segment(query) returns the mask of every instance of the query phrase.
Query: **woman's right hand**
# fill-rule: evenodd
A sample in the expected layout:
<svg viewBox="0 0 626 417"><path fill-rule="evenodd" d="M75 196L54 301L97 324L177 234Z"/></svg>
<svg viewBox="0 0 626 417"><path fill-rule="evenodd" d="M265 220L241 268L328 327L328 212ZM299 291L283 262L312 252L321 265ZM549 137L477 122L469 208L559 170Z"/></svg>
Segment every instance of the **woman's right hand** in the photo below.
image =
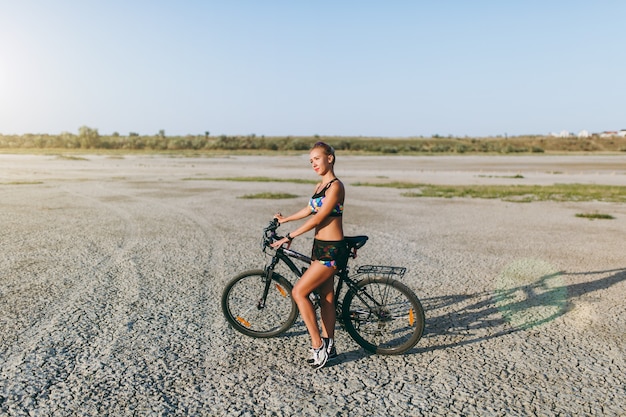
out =
<svg viewBox="0 0 626 417"><path fill-rule="evenodd" d="M271 244L270 246L275 249L285 244L287 244L287 248L289 248L291 244L291 240L290 240L286 237L283 238L272 243Z"/></svg>
<svg viewBox="0 0 626 417"><path fill-rule="evenodd" d="M283 224L281 223L285 222L285 217L279 212L275 214L274 217L275 218L277 219L279 224Z"/></svg>

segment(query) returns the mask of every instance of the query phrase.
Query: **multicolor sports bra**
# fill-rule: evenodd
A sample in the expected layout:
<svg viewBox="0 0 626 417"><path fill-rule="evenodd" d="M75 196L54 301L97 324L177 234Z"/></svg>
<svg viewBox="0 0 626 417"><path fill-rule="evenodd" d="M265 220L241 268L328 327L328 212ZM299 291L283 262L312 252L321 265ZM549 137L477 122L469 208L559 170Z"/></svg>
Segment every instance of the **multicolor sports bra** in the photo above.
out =
<svg viewBox="0 0 626 417"><path fill-rule="evenodd" d="M325 196L326 191L334 181L337 181L337 177L326 184L324 188L313 195L310 200L308 205L311 210L311 214L316 214L322 206ZM332 209L329 215L331 217L337 217L342 216L343 208L343 204L339 203Z"/></svg>

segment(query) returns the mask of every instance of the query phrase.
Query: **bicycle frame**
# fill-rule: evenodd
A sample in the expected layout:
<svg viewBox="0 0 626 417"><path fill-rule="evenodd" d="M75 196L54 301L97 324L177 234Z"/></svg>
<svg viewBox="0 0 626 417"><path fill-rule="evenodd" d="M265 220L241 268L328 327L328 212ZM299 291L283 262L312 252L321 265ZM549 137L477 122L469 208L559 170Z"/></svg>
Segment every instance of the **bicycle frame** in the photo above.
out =
<svg viewBox="0 0 626 417"><path fill-rule="evenodd" d="M270 288L271 276L275 267L280 261L284 262L291 271L300 279L306 269L305 267L299 268L292 260L292 258L307 264L312 262L311 258L301 253L291 249L283 247L277 248L270 262L265 268L265 272L268 278L263 295L264 300ZM342 313L341 304L339 300L344 281L350 289L354 289L355 295L365 304L373 303L377 307L381 306L379 302L366 292L356 290L357 284L349 275L349 269L347 263L343 269L337 271L334 276L339 277L334 294L334 302L338 320L342 320ZM356 258L356 251L349 253L348 258Z"/></svg>
<svg viewBox="0 0 626 417"><path fill-rule="evenodd" d="M301 277L306 269L304 266L300 268L296 265L292 259L295 259L308 265L312 262L311 258L301 253L294 250L282 247L278 247L276 251L268 265L264 268L266 273L269 278L266 287L269 291L269 285L274 269L279 262L285 263L290 270L299 278ZM336 308L338 304L338 298L340 294L343 281L349 279L347 276L348 267L347 266L343 269L338 271L334 276L338 276L339 280L334 294L335 302Z"/></svg>

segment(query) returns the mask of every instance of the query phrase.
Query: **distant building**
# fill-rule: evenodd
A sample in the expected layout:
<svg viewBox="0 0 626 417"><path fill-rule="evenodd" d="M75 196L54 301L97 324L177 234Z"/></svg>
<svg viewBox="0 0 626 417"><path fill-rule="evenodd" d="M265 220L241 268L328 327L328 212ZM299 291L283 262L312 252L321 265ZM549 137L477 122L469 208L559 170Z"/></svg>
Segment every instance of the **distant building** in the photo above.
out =
<svg viewBox="0 0 626 417"><path fill-rule="evenodd" d="M548 136L552 137L565 138L570 137L587 138L592 137L608 138L617 136L622 137L626 137L626 129L622 129L619 131L605 131L598 133L591 133L588 131L583 129L576 134L570 132L566 130L561 130L563 131L557 133L553 132L548 133Z"/></svg>

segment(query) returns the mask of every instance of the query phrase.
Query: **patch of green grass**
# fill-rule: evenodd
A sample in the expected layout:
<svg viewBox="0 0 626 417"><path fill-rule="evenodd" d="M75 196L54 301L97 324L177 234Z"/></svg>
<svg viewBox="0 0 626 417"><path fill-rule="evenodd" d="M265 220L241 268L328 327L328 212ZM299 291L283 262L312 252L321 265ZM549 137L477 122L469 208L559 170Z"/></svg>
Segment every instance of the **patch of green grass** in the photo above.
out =
<svg viewBox="0 0 626 417"><path fill-rule="evenodd" d="M485 178L500 178L519 179L523 179L524 177L524 176L520 174L515 174L517 175L508 176L504 176L486 175L478 175L478 177Z"/></svg>
<svg viewBox="0 0 626 417"><path fill-rule="evenodd" d="M536 185L437 185L402 182L391 182L387 183L354 183L355 186L391 187L401 189L418 189L418 191L404 192L402 196L413 197L430 197L451 198L455 197L493 199L500 199L513 202L551 201L563 202L568 201L591 201L626 202L626 187L622 186L599 185L593 184L557 184L544 186Z"/></svg>
<svg viewBox="0 0 626 417"><path fill-rule="evenodd" d="M296 198L300 196L292 194L286 193L275 193L263 192L265 193L260 193L254 194L244 195L238 198L247 199L283 199Z"/></svg>
<svg viewBox="0 0 626 417"><path fill-rule="evenodd" d="M283 182L303 184L315 184L319 181L312 180L296 179L288 179L265 177L189 177L181 179L184 181L224 181L247 182Z"/></svg>
<svg viewBox="0 0 626 417"><path fill-rule="evenodd" d="M591 220L598 219L614 219L616 218L611 215L607 214L595 213L578 213L574 216L581 218L586 218Z"/></svg>

